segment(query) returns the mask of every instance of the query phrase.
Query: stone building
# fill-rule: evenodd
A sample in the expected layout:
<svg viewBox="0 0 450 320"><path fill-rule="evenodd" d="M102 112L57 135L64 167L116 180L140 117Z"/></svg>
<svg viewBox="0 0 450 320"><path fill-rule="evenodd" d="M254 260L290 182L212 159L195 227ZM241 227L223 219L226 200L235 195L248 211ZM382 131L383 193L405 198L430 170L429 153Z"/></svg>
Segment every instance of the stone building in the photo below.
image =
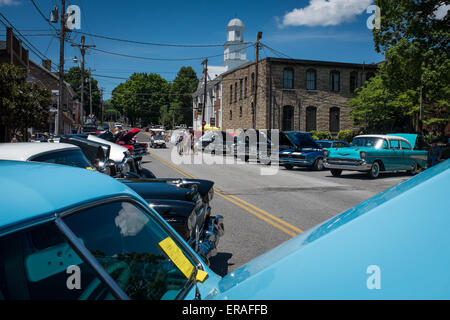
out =
<svg viewBox="0 0 450 320"><path fill-rule="evenodd" d="M279 129L285 131L297 130L302 131L329 131L336 135L340 130L353 128L353 122L350 116L351 109L346 103L353 95L354 90L364 84L376 71L377 65L290 59L268 57L258 62L258 76L256 76L256 62L250 62L221 75L222 88L222 130L255 128L260 129ZM255 104L255 90L257 102Z"/></svg>

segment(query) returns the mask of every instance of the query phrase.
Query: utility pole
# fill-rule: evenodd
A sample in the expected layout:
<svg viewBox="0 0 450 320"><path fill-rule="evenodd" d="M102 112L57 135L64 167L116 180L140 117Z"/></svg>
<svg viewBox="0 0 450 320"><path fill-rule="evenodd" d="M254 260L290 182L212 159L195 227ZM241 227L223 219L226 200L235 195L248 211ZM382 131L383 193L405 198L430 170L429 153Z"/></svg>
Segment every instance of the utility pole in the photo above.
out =
<svg viewBox="0 0 450 320"><path fill-rule="evenodd" d="M61 0L60 24L60 54L59 77L59 100L56 117L57 118L55 130L55 135L60 135L59 129L61 125L63 101L64 95L64 51L65 29L65 21L66 23L65 14L65 0Z"/></svg>
<svg viewBox="0 0 450 320"><path fill-rule="evenodd" d="M89 73L89 88L90 104L90 115L94 114L93 113L92 104L92 89L91 74L91 70Z"/></svg>
<svg viewBox="0 0 450 320"><path fill-rule="evenodd" d="M83 111L85 111L84 106L84 83L85 63L85 57L86 49L95 47L95 45L85 45L85 36L81 36L81 44L71 44L72 47L78 47L80 50L82 56L81 67L81 89L80 100L81 106Z"/></svg>
<svg viewBox="0 0 450 320"><path fill-rule="evenodd" d="M204 135L205 117L206 108L207 92L207 84L208 66L208 59L205 59L202 63L203 66L204 64L204 89L203 98L202 117L202 136Z"/></svg>
<svg viewBox="0 0 450 320"><path fill-rule="evenodd" d="M103 98L103 94L104 88L100 88L100 94L101 110L101 122L103 125L104 117L104 109Z"/></svg>
<svg viewBox="0 0 450 320"><path fill-rule="evenodd" d="M253 120L252 122L253 128L254 129L256 129L256 123L257 105L257 101L258 81L258 71L259 59L260 41L262 37L262 33L261 31L257 33L256 44L256 62L255 69L256 67L255 74L255 81L254 100Z"/></svg>

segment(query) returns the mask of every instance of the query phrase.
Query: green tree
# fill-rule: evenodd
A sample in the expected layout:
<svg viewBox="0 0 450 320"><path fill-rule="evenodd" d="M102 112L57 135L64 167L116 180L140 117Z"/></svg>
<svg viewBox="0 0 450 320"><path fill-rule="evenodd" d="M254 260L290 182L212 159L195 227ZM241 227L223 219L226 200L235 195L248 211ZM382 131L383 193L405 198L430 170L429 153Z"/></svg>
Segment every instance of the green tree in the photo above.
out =
<svg viewBox="0 0 450 320"><path fill-rule="evenodd" d="M195 72L193 68L189 66L183 66L179 71L176 77L173 82L173 91L172 101L178 103L180 107L181 116L179 120L174 124L177 125L184 123L191 127L193 118L192 95L196 90L198 86L199 81Z"/></svg>
<svg viewBox="0 0 450 320"><path fill-rule="evenodd" d="M84 107L87 114L89 114L90 110L90 100L89 81L89 77L91 80L92 106L93 112L99 120L100 116L101 110L101 95L100 91L98 87L98 81L92 77L90 72L87 70L85 70L84 77L85 81L84 92ZM72 67L64 76L65 81L70 84L75 93L75 99L81 100L81 69L78 67Z"/></svg>
<svg viewBox="0 0 450 320"><path fill-rule="evenodd" d="M418 131L422 128L419 119L422 104L423 123L433 127L442 134L450 119L449 107L450 99L450 66L448 42L450 38L449 14L442 18L436 16L437 9L444 5L449 5L450 1L435 0L423 1L399 0L375 0L376 4L381 8L381 28L373 30L375 49L384 55L386 59L380 66L376 77L368 82L367 86L358 91L357 96L348 103L356 108L352 113L356 124L365 125L366 130L382 131L387 130L401 130Z"/></svg>
<svg viewBox="0 0 450 320"><path fill-rule="evenodd" d="M159 75L153 73L149 74L145 73L135 73L124 83L122 83L113 90L112 97L112 103L114 107L130 119L131 122L134 126L140 118L144 124L157 124L160 116L160 107L170 104L170 89L171 85Z"/></svg>
<svg viewBox="0 0 450 320"><path fill-rule="evenodd" d="M51 92L47 89L35 83L31 83L27 82L27 73L22 69L16 66L8 64L1 64L0 70L0 141L9 142L13 137L17 135L21 136L24 142L27 138L27 129L32 127L38 129L46 129L48 125L49 111L49 107L52 103L51 96Z"/></svg>

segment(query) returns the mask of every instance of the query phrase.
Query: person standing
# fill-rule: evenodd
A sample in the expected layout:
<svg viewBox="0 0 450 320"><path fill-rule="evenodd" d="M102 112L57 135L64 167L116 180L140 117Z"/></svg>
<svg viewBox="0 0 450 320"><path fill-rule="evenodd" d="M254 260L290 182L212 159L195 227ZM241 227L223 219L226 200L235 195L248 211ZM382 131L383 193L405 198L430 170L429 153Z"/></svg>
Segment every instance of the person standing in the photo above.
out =
<svg viewBox="0 0 450 320"><path fill-rule="evenodd" d="M439 163L442 157L442 149L437 145L437 141L436 140L432 142L431 148L429 152L428 157L429 167L431 167Z"/></svg>

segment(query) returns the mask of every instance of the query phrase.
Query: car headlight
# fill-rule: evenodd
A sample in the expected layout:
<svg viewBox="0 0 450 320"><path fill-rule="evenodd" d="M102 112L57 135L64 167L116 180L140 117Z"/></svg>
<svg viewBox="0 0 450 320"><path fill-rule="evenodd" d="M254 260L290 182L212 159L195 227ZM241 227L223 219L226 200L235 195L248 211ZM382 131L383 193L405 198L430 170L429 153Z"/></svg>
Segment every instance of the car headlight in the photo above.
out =
<svg viewBox="0 0 450 320"><path fill-rule="evenodd" d="M329 151L328 150L324 150L323 154L324 152L324 157L328 157L329 155Z"/></svg>
<svg viewBox="0 0 450 320"><path fill-rule="evenodd" d="M367 153L363 151L361 151L360 154L361 159L366 159L367 157Z"/></svg>

